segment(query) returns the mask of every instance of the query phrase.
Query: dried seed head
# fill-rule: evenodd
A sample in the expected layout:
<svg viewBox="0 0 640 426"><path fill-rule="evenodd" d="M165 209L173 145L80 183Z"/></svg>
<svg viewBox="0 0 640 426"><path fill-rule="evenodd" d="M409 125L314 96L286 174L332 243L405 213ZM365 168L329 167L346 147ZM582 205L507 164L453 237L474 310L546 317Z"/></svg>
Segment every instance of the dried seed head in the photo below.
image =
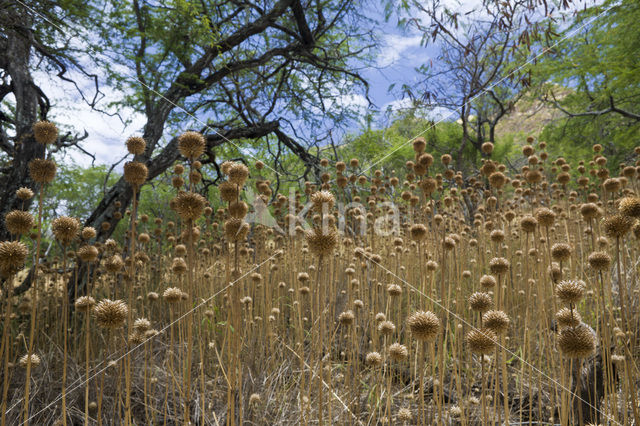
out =
<svg viewBox="0 0 640 426"><path fill-rule="evenodd" d="M188 267L186 262L183 258L179 257L177 257L173 259L171 269L174 274L181 275L187 272Z"/></svg>
<svg viewBox="0 0 640 426"><path fill-rule="evenodd" d="M93 307L95 304L95 300L93 297L89 296L82 296L78 298L77 298L74 304L75 308L78 312L86 313L90 311Z"/></svg>
<svg viewBox="0 0 640 426"><path fill-rule="evenodd" d="M238 186L230 182L223 182L218 187L220 194L220 196L223 201L230 202L237 201L239 192L238 190Z"/></svg>
<svg viewBox="0 0 640 426"><path fill-rule="evenodd" d="M386 336L390 336L394 332L396 328L393 322L386 320L381 322L380 322L378 326L378 330L382 335Z"/></svg>
<svg viewBox="0 0 640 426"><path fill-rule="evenodd" d="M231 218L224 222L224 232L225 238L229 241L243 241L246 237L250 229L249 224L240 219L235 218Z"/></svg>
<svg viewBox="0 0 640 426"><path fill-rule="evenodd" d="M5 225L7 229L11 234L16 235L21 235L29 233L34 224L34 220L31 214L28 212L20 210L13 210L6 214L5 219Z"/></svg>
<svg viewBox="0 0 640 426"><path fill-rule="evenodd" d="M403 345L399 343L394 343L389 346L388 350L390 359L396 362L401 362L407 359L408 355L408 349Z"/></svg>
<svg viewBox="0 0 640 426"><path fill-rule="evenodd" d="M634 221L631 217L620 214L615 214L615 215L608 217L604 220L602 224L604 232L608 237L614 238L618 238L623 236L630 230L633 225Z"/></svg>
<svg viewBox="0 0 640 426"><path fill-rule="evenodd" d="M560 328L573 327L579 325L582 321L580 314L576 309L572 310L569 308L563 308L555 314L556 320Z"/></svg>
<svg viewBox="0 0 640 426"><path fill-rule="evenodd" d="M91 227L84 227L81 232L81 235L84 240L89 240L96 237L97 234L95 228Z"/></svg>
<svg viewBox="0 0 640 426"><path fill-rule="evenodd" d="M354 311L348 310L339 314L338 320L342 326L349 326L354 323L355 316L353 312Z"/></svg>
<svg viewBox="0 0 640 426"><path fill-rule="evenodd" d="M77 250L77 256L83 261L88 263L92 263L96 261L99 253L97 248L92 245L84 245Z"/></svg>
<svg viewBox="0 0 640 426"><path fill-rule="evenodd" d="M562 262L566 261L570 258L572 250L570 245L565 243L555 243L551 248L551 252L552 258L556 261Z"/></svg>
<svg viewBox="0 0 640 426"><path fill-rule="evenodd" d="M241 201L237 202L231 202L229 205L228 209L231 216L240 219L242 219L247 215L248 211L248 206L245 202Z"/></svg>
<svg viewBox="0 0 640 426"><path fill-rule="evenodd" d="M504 311L491 310L484 313L482 318L483 320L483 325L490 330L497 334L502 334L507 332L510 323L510 319Z"/></svg>
<svg viewBox="0 0 640 426"><path fill-rule="evenodd" d="M399 285L395 284L391 284L387 286L387 290L388 294L392 297L396 297L401 295L402 293L402 289Z"/></svg>
<svg viewBox="0 0 640 426"><path fill-rule="evenodd" d="M229 176L229 181L234 184L239 185L237 186L242 187L248 178L249 176L249 171L248 167L241 163L233 163L228 169L227 175Z"/></svg>
<svg viewBox="0 0 640 426"><path fill-rule="evenodd" d="M41 361L41 358L36 354L30 354L32 355L25 354L19 359L18 364L23 368L27 368L27 367L29 363L31 364L31 368L36 368L40 365Z"/></svg>
<svg viewBox="0 0 640 426"><path fill-rule="evenodd" d="M589 356L595 351L596 343L596 339L595 332L587 325L582 323L575 327L569 327L562 330L558 339L558 343L561 351L564 355L570 358L585 358Z"/></svg>
<svg viewBox="0 0 640 426"><path fill-rule="evenodd" d="M567 304L575 304L579 302L582 298L584 294L585 286L584 281L574 280L570 280L566 281L562 281L557 285L556 290L556 296L563 302Z"/></svg>
<svg viewBox="0 0 640 426"><path fill-rule="evenodd" d="M105 263L104 264L106 270L111 273L116 273L120 271L124 266L124 262L120 255L114 254L114 255L106 259Z"/></svg>
<svg viewBox="0 0 640 426"><path fill-rule="evenodd" d="M29 171L31 179L36 183L45 184L52 182L55 177L56 173L56 164L51 160L45 159L41 159L37 158L30 161L29 164Z"/></svg>
<svg viewBox="0 0 640 426"><path fill-rule="evenodd" d="M625 197L620 201L619 208L620 213L626 216L637 218L640 218L640 197Z"/></svg>
<svg viewBox="0 0 640 426"><path fill-rule="evenodd" d="M93 311L99 326L113 329L118 328L123 326L126 320L128 312L128 306L121 300L117 300L113 301L109 299L104 299L97 304L94 308Z"/></svg>
<svg viewBox="0 0 640 426"><path fill-rule="evenodd" d="M493 351L497 341L497 335L492 330L486 329L472 329L466 336L466 340L472 352L478 354L487 354Z"/></svg>
<svg viewBox="0 0 640 426"><path fill-rule="evenodd" d="M331 254L337 244L338 236L337 232L331 226L325 233L323 229L315 228L306 232L305 237L311 251L317 255L320 256Z"/></svg>
<svg viewBox="0 0 640 426"><path fill-rule="evenodd" d="M522 230L526 233L531 233L535 232L538 222L533 216L524 216L520 221L520 226Z"/></svg>
<svg viewBox="0 0 640 426"><path fill-rule="evenodd" d="M421 241L425 239L427 235L427 229L425 225L421 224L413 224L410 228L409 232L410 236L411 239L417 241Z"/></svg>
<svg viewBox="0 0 640 426"><path fill-rule="evenodd" d="M17 198L23 201L26 201L32 198L34 195L33 191L31 189L24 187L20 187L16 192L16 194Z"/></svg>
<svg viewBox="0 0 640 426"><path fill-rule="evenodd" d="M133 328L136 331L140 333L144 333L145 332L151 328L151 324L149 320L145 318L139 318L134 321Z"/></svg>
<svg viewBox="0 0 640 426"><path fill-rule="evenodd" d="M144 184L147 180L148 170L146 165L140 162L134 161L124 163L124 178L126 182L135 187L138 187Z"/></svg>
<svg viewBox="0 0 640 426"><path fill-rule="evenodd" d="M440 329L440 320L435 314L429 311L419 311L414 313L408 318L407 323L411 331L411 333L417 340L424 341L433 341Z"/></svg>
<svg viewBox="0 0 640 426"><path fill-rule="evenodd" d="M492 288L496 286L497 282L496 278L494 276L490 275L483 275L480 279L480 283L483 288L487 290Z"/></svg>
<svg viewBox="0 0 640 426"><path fill-rule="evenodd" d="M125 141L128 152L134 155L139 155L144 153L146 146L146 142L142 137L132 136Z"/></svg>
<svg viewBox="0 0 640 426"><path fill-rule="evenodd" d="M488 293L480 292L475 292L470 296L469 301L470 306L472 310L482 313L486 312L493 306L493 302L491 297Z"/></svg>
<svg viewBox="0 0 640 426"><path fill-rule="evenodd" d="M507 272L510 266L509 260L499 257L491 259L489 264L489 268L492 274L495 275L503 274Z"/></svg>
<svg viewBox="0 0 640 426"><path fill-rule="evenodd" d="M375 352L370 352L366 354L366 356L365 361L367 365L373 367L377 367L381 365L382 363L382 357L380 353L373 351Z"/></svg>
<svg viewBox="0 0 640 426"><path fill-rule="evenodd" d="M399 421L407 423L412 421L413 417L410 409L406 408L401 408L398 412L397 416Z"/></svg>
<svg viewBox="0 0 640 426"><path fill-rule="evenodd" d="M594 252L589 255L587 260L590 267L597 271L601 271L608 270L610 266L612 261L611 256L607 253L603 251Z"/></svg>
<svg viewBox="0 0 640 426"><path fill-rule="evenodd" d="M548 227L552 226L555 220L555 216L556 216L554 212L548 208L541 208L536 211L536 218L538 222L541 226Z"/></svg>
<svg viewBox="0 0 640 426"><path fill-rule="evenodd" d="M35 140L39 143L45 145L54 143L57 139L58 135L58 130L55 124L47 121L40 121L33 124L33 129Z"/></svg>
<svg viewBox="0 0 640 426"><path fill-rule="evenodd" d="M192 192L180 192L175 200L175 209L181 219L185 221L198 219L201 216L206 204L206 199L200 194Z"/></svg>
<svg viewBox="0 0 640 426"><path fill-rule="evenodd" d="M581 215L582 215L585 220L593 219L598 217L600 212L599 211L598 206L594 203L586 203L581 205L580 210Z"/></svg>
<svg viewBox="0 0 640 426"><path fill-rule="evenodd" d="M175 287L171 287L166 289L163 293L163 297L168 303L172 304L176 303L180 301L182 296L182 291L179 289Z"/></svg>
<svg viewBox="0 0 640 426"><path fill-rule="evenodd" d="M20 270L24 265L28 254L28 250L25 244L18 241L6 241L0 243L0 276L8 277L8 276L13 274Z"/></svg>
<svg viewBox="0 0 640 426"><path fill-rule="evenodd" d="M178 137L178 149L181 155L191 160L194 160L198 158L204 153L206 142L202 134L198 132L191 131L187 131Z"/></svg>
<svg viewBox="0 0 640 426"><path fill-rule="evenodd" d="M77 238L80 227L80 222L76 218L64 216L54 219L52 223L52 231L56 239L64 246L68 245L72 242Z"/></svg>
<svg viewBox="0 0 640 426"><path fill-rule="evenodd" d="M331 211L333 207L335 202L335 198L333 194L328 191L325 190L316 192L311 195L311 200L313 204L313 208L316 212L321 213L323 212L323 208L326 208L326 211L329 212Z"/></svg>

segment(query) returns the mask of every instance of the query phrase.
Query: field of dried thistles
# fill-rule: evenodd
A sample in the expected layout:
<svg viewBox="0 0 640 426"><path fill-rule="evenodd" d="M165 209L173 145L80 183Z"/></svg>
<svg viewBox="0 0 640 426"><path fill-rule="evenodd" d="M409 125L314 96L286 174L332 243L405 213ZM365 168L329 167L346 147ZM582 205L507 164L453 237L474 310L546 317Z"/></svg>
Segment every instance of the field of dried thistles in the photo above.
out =
<svg viewBox="0 0 640 426"><path fill-rule="evenodd" d="M483 144L484 161L477 172L466 175L454 169L450 154L434 159L422 137L412 141L414 152L403 170L369 170L357 159L321 160L317 182L306 182L290 194L281 194L265 162L226 161L220 165L216 191L210 191L201 157L207 148L207 137L190 131L177 138L181 160L168 178L173 201L152 211L142 211L137 199L148 181L144 139L132 136L125 144L133 159L124 165L124 177L133 194L131 207L113 203L113 218L126 224L122 237L103 237L110 226L82 227L82 218L46 216L42 209L47 186L55 179L56 165L45 156L29 165L34 187L18 189L20 201L36 197L33 210L16 209L2 219L13 237L0 243L2 424L421 424L640 424L640 283L638 273L640 202L638 152L629 153L619 171L608 168L602 147L594 147L593 156L575 164L548 155L544 143L528 137L520 158L508 167L492 159L494 144ZM43 122L34 127L35 139L46 147L59 134L53 123Z"/></svg>

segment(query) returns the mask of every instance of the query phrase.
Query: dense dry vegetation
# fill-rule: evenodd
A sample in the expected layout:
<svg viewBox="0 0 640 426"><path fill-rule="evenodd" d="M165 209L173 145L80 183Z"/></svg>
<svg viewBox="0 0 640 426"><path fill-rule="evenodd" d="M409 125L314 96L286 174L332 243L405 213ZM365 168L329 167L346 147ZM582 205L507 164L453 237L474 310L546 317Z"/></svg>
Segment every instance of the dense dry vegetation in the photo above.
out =
<svg viewBox="0 0 640 426"><path fill-rule="evenodd" d="M522 424L640 424L638 405L639 320L638 255L640 204L636 148L619 170L609 170L601 145L593 145L593 156L571 165L564 158L548 158L546 143L529 138L523 144L518 171L492 160L492 143L483 144L483 168L467 177L452 168L449 154L434 160L422 138L413 139L414 158L407 158L406 170L370 170L356 159L332 164L323 159L321 180L290 194L274 194L264 163L225 162L221 167L226 180L219 184L220 201L200 196L200 158L206 142L200 134L186 131L178 140L182 163L173 165L175 197L160 218L138 211L135 195L148 176L145 165L134 160L124 165L124 177L135 193L130 210L115 206L117 218L129 224L124 240L95 241L96 229L81 226L77 218L59 217L44 226L42 207L57 167L47 157L30 162L30 174L37 187L19 189L19 199L38 198L35 213L16 209L3 218L13 238L0 244L0 271L2 275L2 424L386 424ZM57 130L52 123L39 122L32 128L37 141L45 146L56 140ZM125 143L132 156L144 152L145 140L134 136ZM30 291L13 295L32 268ZM44 253L45 238L55 239L57 249ZM273 216L279 226L264 226L266 216ZM249 188L258 193L256 200L245 200Z"/></svg>

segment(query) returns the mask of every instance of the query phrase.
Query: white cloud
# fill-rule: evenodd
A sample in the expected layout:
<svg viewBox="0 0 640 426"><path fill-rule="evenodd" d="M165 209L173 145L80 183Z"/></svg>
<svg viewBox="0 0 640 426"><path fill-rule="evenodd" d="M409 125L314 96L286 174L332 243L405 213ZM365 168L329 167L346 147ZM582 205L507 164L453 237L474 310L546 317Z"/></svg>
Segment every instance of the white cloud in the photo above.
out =
<svg viewBox="0 0 640 426"><path fill-rule="evenodd" d="M407 37L393 34L389 34L383 37L383 48L378 56L377 61L378 66L382 67L386 67L397 64L402 59L411 59L406 54L408 50L415 48L419 48L422 37L418 35Z"/></svg>

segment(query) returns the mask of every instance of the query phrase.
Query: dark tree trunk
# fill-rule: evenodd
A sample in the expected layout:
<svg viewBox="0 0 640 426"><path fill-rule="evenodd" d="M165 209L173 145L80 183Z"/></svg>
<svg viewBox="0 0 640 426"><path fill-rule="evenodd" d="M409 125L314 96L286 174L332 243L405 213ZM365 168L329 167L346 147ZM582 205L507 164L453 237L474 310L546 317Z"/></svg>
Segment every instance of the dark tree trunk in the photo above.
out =
<svg viewBox="0 0 640 426"><path fill-rule="evenodd" d="M31 33L27 24L19 29L9 29L6 34L6 49L1 58L2 66L7 72L11 79L11 88L15 98L15 117L14 122L16 133L15 141L12 147L13 153L11 162L7 169L0 175L0 241L8 240L10 236L4 224L4 217L9 211L22 206L22 202L16 198L16 190L23 186L29 186L35 193L39 189L30 179L28 165L31 160L42 156L44 152L44 146L37 143L33 137L32 128L37 119L38 103L38 93L30 72L29 65L31 46Z"/></svg>

